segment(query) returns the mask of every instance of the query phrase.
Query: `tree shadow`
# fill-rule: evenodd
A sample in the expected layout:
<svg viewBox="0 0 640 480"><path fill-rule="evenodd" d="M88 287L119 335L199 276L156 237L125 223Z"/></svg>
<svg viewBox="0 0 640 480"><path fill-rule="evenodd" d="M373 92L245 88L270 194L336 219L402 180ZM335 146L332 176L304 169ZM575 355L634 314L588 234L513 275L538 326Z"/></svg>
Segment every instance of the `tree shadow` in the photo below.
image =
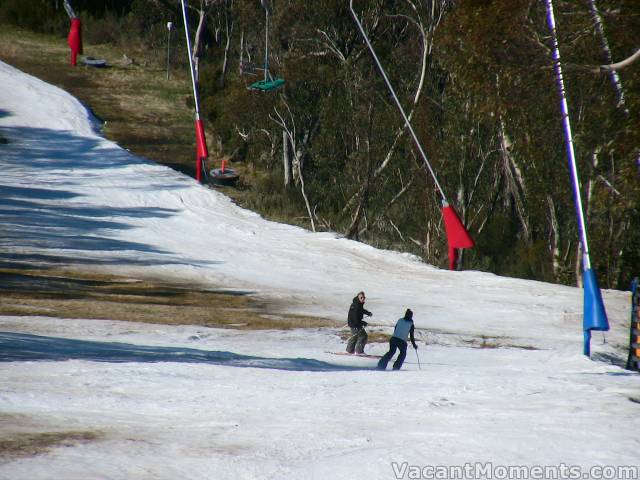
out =
<svg viewBox="0 0 640 480"><path fill-rule="evenodd" d="M307 358L272 358L242 355L224 351L213 351L183 348L145 346L122 343L90 341L7 332L0 332L0 362L37 361L55 361L78 360L115 363L157 363L161 362L207 364L243 368L255 368L291 371L328 372L372 370L359 367L344 366Z"/></svg>
<svg viewBox="0 0 640 480"><path fill-rule="evenodd" d="M79 136L69 131L23 127L1 127L0 132L11 141L6 145L0 145L0 167L5 174L0 179L0 263L9 261L17 267L36 264L45 257L56 263L56 257L64 258L63 263L83 263L152 265L177 264L206 265L221 263L179 258L169 251L145 243L120 240L115 232L135 228L127 219L165 219L178 214L178 209L159 206L114 207L105 202L102 206L84 198L73 186L91 187L94 178L108 176L110 172L122 169L131 170L131 176L138 175L135 168L145 161L116 146L105 146L100 138ZM157 187L166 190L184 188L180 182L165 182L161 170L158 174L136 186L134 182L126 188L152 190ZM5 110L0 110L0 118L11 115ZM82 170L81 174L73 175L74 168Z"/></svg>
<svg viewBox="0 0 640 480"><path fill-rule="evenodd" d="M16 168L24 169L25 165L34 170L34 177L30 179L33 184L37 185L42 181L46 182L48 174L54 171L77 168L89 170L96 173L87 174L85 178L90 179L104 174L104 170L115 168L123 168L131 165L132 154L116 145L103 143L100 137L78 135L71 131L36 127L12 126L10 127L0 127L0 132L9 140L9 144L3 148L3 155L2 162L7 169Z"/></svg>

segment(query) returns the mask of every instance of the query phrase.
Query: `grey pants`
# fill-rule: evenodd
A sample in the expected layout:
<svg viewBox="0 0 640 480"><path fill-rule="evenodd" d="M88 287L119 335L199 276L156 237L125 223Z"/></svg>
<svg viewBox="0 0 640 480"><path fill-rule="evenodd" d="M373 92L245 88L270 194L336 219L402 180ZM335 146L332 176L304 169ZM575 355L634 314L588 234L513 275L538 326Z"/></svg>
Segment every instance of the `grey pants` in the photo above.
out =
<svg viewBox="0 0 640 480"><path fill-rule="evenodd" d="M351 328L351 335L349 339L348 339L346 351L351 354L355 352L356 354L360 354L364 353L364 348L368 340L368 336L363 326L359 328Z"/></svg>

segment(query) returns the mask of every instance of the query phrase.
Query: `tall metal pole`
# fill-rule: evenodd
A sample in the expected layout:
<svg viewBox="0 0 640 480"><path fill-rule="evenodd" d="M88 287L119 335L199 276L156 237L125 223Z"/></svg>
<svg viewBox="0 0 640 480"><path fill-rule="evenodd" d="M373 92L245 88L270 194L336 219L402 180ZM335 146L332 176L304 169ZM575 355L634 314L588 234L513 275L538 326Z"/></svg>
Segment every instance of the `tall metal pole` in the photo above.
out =
<svg viewBox="0 0 640 480"><path fill-rule="evenodd" d="M268 79L268 43L269 21L269 13L268 9L265 9L266 24L265 35L265 47L264 70L264 81L266 82Z"/></svg>
<svg viewBox="0 0 640 480"><path fill-rule="evenodd" d="M589 250L579 182L578 174L574 150L574 146L570 122L569 111L564 83L557 36L555 19L552 0L546 0L547 16L548 25L552 34L554 67L560 99L560 103L562 115L562 120L565 132L566 148L568 156L573 187L575 206L578 218L581 240L583 248L583 267L585 271L591 269Z"/></svg>
<svg viewBox="0 0 640 480"><path fill-rule="evenodd" d="M195 110L195 114L196 120L200 120L200 110L198 94L197 89L197 83L195 77L195 73L193 64L191 43L189 34L187 9L185 0L181 0L185 30L186 42L187 43L188 57L192 82L194 96Z"/></svg>
<svg viewBox="0 0 640 480"><path fill-rule="evenodd" d="M70 19L77 18L77 16L70 3L69 0L64 0L63 5Z"/></svg>
<svg viewBox="0 0 640 480"><path fill-rule="evenodd" d="M403 118L407 128L410 132L422 158L430 173L441 195L444 204L448 204L445 194L436 177L435 173L432 168L412 126L387 76L385 71L380 62L368 38L362 25L353 8L353 0L350 0L350 10L361 33L371 53L396 104Z"/></svg>
<svg viewBox="0 0 640 480"><path fill-rule="evenodd" d="M553 45L553 58L562 115L562 120L565 132L566 146L569 162L574 194L574 198L583 249L583 283L584 297L583 320L583 355L590 356L591 351L590 344L593 330L606 332L610 329L597 279L595 272L591 268L590 257L578 175L565 88L563 78L553 5L552 0L546 0L547 17L548 25L552 35Z"/></svg>
<svg viewBox="0 0 640 480"><path fill-rule="evenodd" d="M197 83L193 64L192 53L188 24L188 16L186 6L186 0L181 0L183 13L185 32L190 70L192 82L194 98L195 112L196 149L196 180L200 183L202 176L203 164L208 155L203 122L200 117L200 106L198 94Z"/></svg>
<svg viewBox="0 0 640 480"><path fill-rule="evenodd" d="M168 21L167 26L168 31L167 52L167 70L166 79L169 80L170 78L170 52L171 36L173 28L173 23Z"/></svg>

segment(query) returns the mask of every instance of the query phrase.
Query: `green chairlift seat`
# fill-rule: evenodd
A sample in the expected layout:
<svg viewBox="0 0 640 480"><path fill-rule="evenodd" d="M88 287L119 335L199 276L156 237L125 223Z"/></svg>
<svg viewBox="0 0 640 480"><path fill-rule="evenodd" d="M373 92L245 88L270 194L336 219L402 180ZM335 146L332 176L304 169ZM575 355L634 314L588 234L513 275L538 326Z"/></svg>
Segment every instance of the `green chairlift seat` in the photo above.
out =
<svg viewBox="0 0 640 480"><path fill-rule="evenodd" d="M285 84L285 80L281 78L272 78L269 72L268 57L269 22L269 18L272 13L271 5L269 0L261 0L262 7L265 9L265 44L264 67L264 79L253 83L249 87L249 89L266 92L275 90Z"/></svg>
<svg viewBox="0 0 640 480"><path fill-rule="evenodd" d="M280 78L273 79L267 80L263 80L253 83L248 87L253 90L267 91L271 91L276 89L280 87L285 84L285 80Z"/></svg>

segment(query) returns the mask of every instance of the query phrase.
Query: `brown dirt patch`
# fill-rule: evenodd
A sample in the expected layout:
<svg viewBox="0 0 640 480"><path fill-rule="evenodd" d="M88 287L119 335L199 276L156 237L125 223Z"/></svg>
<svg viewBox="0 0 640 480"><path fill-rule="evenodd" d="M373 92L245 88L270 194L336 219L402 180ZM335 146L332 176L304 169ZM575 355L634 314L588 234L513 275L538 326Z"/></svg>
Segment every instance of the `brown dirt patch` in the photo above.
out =
<svg viewBox="0 0 640 480"><path fill-rule="evenodd" d="M72 431L65 432L25 433L0 436L0 460L11 460L16 458L33 456L45 453L56 447L71 447L81 443L91 442L99 439L101 435L94 432Z"/></svg>
<svg viewBox="0 0 640 480"><path fill-rule="evenodd" d="M160 324L181 325L185 324L246 329L279 329L333 327L342 326L337 322L324 318L281 313L284 309L282 305L259 298L248 292L207 289L195 286L176 285L160 281L132 279L110 275L93 274L63 270L34 270L0 268L0 315L117 320Z"/></svg>

